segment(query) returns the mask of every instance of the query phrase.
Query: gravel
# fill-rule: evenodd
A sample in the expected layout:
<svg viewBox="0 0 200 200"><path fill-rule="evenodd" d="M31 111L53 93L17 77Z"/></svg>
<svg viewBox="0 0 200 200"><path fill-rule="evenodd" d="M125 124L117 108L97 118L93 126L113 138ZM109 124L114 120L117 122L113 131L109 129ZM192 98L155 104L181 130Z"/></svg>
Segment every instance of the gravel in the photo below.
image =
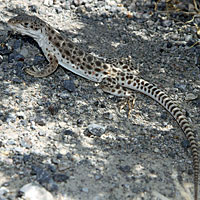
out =
<svg viewBox="0 0 200 200"><path fill-rule="evenodd" d="M199 46L190 47L200 39L193 22L184 24L190 17L173 13L172 18L168 18L165 12L165 4L162 0L158 5L158 12L154 12L154 5L151 1L121 0L57 0L33 1L7 0L0 3L0 138L0 199L10 200L31 198L40 200L45 199L65 200L72 199L92 200L141 199L149 200L160 199L192 199L193 186L192 162L188 143L180 129L166 111L151 99L138 93L130 118L127 118L128 108L119 109L122 99L102 92L98 85L73 74L61 67L51 76L44 78L35 78L25 74L24 69L29 67L44 68L48 63L35 41L29 37L11 33L6 24L7 20L18 13L24 12L38 16L60 31L83 49L103 59L117 59L131 57L135 74L157 85L164 90L185 110L194 130L200 130L200 83ZM194 10L191 3L184 9ZM185 6L187 1L182 1L177 6ZM199 142L199 133L195 131ZM44 198L39 195L43 192ZM196 20L200 20L197 15Z"/></svg>

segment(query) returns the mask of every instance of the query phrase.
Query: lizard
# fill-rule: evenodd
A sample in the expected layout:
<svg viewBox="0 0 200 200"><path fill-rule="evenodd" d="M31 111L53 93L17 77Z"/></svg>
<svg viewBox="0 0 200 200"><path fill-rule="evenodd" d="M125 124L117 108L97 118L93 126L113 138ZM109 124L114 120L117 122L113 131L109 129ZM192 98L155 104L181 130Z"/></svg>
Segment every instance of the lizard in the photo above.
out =
<svg viewBox="0 0 200 200"><path fill-rule="evenodd" d="M52 26L36 16L23 13L9 19L8 24L13 30L23 35L27 35L33 38L38 43L49 63L46 68L45 68L40 71L34 68L33 69L25 69L26 73L35 77L45 77L50 75L56 70L59 65L76 74L91 81L98 83L104 92L120 97L131 98L133 91L139 92L153 99L167 110L177 122L190 144L193 161L194 181L194 200L198 200L199 163L198 144L193 130L189 122L183 112L169 96L155 85L133 75L133 70L131 66L125 62L119 62L120 67L116 67L116 65L111 62L105 62L97 57L85 52L69 39L63 36L55 29Z"/></svg>

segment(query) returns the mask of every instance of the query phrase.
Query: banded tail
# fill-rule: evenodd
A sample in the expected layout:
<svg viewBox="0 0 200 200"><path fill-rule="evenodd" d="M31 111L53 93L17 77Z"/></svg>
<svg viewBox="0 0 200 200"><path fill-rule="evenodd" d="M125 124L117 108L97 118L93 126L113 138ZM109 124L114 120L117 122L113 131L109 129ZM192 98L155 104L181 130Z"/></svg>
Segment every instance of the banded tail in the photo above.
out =
<svg viewBox="0 0 200 200"><path fill-rule="evenodd" d="M194 199L197 200L198 198L198 187L199 167L198 142L197 144L194 133L188 121L183 113L177 105L162 91L152 84L151 84L144 80L137 78L133 77L133 75L129 73L123 73L123 71L120 77L122 77L118 79L118 84L124 87L135 90L146 95L150 97L160 104L171 114L178 124L182 130L190 144L193 160L194 180Z"/></svg>

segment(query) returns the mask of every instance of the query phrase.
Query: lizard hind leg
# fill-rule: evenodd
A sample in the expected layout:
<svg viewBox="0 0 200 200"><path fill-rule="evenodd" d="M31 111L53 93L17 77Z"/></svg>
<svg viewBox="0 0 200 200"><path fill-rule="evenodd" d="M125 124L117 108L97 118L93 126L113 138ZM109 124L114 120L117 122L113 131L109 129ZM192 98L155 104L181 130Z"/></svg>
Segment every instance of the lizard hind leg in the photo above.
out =
<svg viewBox="0 0 200 200"><path fill-rule="evenodd" d="M57 69L58 65L58 61L56 57L50 54L48 56L49 63L46 68L40 71L38 70L34 67L33 66L33 70L29 69L25 69L25 72L30 75L36 77L45 77L50 75Z"/></svg>
<svg viewBox="0 0 200 200"><path fill-rule="evenodd" d="M127 104L128 106L128 119L130 116L131 111L134 107L134 103L135 104L136 97L132 90L130 90L124 87L119 85L116 80L115 78L109 77L105 77L100 84L100 86L104 92L112 94L116 96L123 97L125 97L125 101L123 101L120 107L120 112Z"/></svg>
<svg viewBox="0 0 200 200"><path fill-rule="evenodd" d="M134 107L136 99L136 95L133 93L131 94L133 95L128 97L124 100L126 101L123 101L120 107L120 112L122 108L123 109L127 104L128 106L128 118L130 118L131 111L135 108Z"/></svg>

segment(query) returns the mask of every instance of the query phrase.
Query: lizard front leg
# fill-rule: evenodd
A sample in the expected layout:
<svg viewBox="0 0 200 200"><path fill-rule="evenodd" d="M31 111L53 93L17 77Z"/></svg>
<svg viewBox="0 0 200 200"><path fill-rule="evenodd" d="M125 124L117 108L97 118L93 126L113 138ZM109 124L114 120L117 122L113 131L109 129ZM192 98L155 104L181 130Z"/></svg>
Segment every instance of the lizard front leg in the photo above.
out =
<svg viewBox="0 0 200 200"><path fill-rule="evenodd" d="M46 66L48 67L40 71L34 68L32 69L34 70L29 69L25 69L25 72L30 75L36 77L45 77L50 75L57 69L58 65L58 61L56 57L56 56L53 55L49 53L47 56L48 61L49 59L49 64Z"/></svg>

